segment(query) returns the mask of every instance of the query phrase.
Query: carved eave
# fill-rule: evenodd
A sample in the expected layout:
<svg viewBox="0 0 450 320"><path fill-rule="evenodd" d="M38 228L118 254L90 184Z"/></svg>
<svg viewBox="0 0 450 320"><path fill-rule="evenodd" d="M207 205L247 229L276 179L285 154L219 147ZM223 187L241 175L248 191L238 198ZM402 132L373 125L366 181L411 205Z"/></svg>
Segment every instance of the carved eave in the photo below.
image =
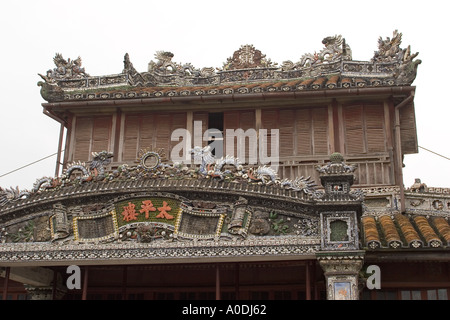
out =
<svg viewBox="0 0 450 320"><path fill-rule="evenodd" d="M258 221L258 210L272 210L277 212L279 218L304 219L319 222L314 213L314 199L302 191L284 190L278 185L271 186L225 182L210 179L194 180L182 179L176 180L138 179L134 180L107 182L88 182L78 186L68 186L50 190L36 192L26 198L9 202L0 209L0 225L3 231L2 240L13 239L4 233L16 225L28 226L29 222L36 223L40 218L50 222L51 238L44 241L26 239L15 243L8 241L0 245L0 265L20 266L25 264L42 265L65 265L72 263L80 265L95 263L109 264L170 263L180 263L189 258L199 262L232 261L275 260L313 258L320 245L320 234L301 237L291 234L278 234L261 236L250 234L248 229L251 221ZM206 237L193 230L191 234L179 226L180 216L176 217L175 226L166 224L169 221L128 223L122 221L115 227L115 231L100 238L82 239L76 224L83 219L98 219L111 216L113 222L123 218L122 205L137 200L150 199L156 204L157 199L172 199L177 202L185 203L184 211L177 214L188 215L192 201L213 203L215 209L197 209L199 216L205 218L217 216L221 228L224 218L228 215L227 232L219 229L214 237ZM173 240L155 240L145 243L138 241L126 241L127 230L136 230L136 227L152 225L163 226L165 231L173 233ZM233 223L236 212L242 207L247 216L242 225L238 224L234 230ZM86 208L92 208L92 212L84 212ZM58 223L59 214L64 218Z"/></svg>
<svg viewBox="0 0 450 320"><path fill-rule="evenodd" d="M55 203L62 203L66 202L81 203L91 200L95 200L101 197L104 201L120 196L138 194L148 192L170 192L182 195L187 195L191 193L204 194L204 197L213 199L222 196L228 199L236 199L241 196L249 198L251 203L266 200L272 201L282 207L297 205L305 208L304 212L312 212L315 201L312 194L308 194L301 190L282 189L279 185L267 185L227 182L211 179L176 179L172 180L158 179L129 179L131 180L96 182L86 183L79 185L61 187L51 190L35 192L28 196L11 201L0 207L0 225L12 219L20 219L36 211L42 211L42 208L50 207Z"/></svg>
<svg viewBox="0 0 450 320"><path fill-rule="evenodd" d="M190 63L184 64L173 62L173 53L160 51L155 56L157 62L151 61L147 72L137 72L130 60L129 55L125 55L123 73L104 76L88 76L81 67L81 60L65 61L60 54L55 61L57 68L47 71L47 75L40 75L43 80L38 83L41 88L42 97L49 102L90 101L169 98L178 97L213 97L223 95L242 95L268 93L279 93L323 90L330 91L342 89L410 86L415 78L420 60L413 60L418 54L411 54L409 49L400 49L399 34L395 32L396 41L391 43L379 41L379 49L371 61L352 61L350 48L341 36L327 37L321 42L326 46L317 54L304 54L298 62L284 61L280 67L251 45L241 46L225 63L222 69L215 70L211 67L196 69Z"/></svg>

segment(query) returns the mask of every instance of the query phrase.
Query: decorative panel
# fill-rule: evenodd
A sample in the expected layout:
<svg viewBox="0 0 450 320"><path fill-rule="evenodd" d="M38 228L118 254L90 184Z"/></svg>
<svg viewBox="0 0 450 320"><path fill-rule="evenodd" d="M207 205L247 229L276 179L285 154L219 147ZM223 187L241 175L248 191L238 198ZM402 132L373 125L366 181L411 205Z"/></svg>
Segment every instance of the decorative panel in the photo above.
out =
<svg viewBox="0 0 450 320"><path fill-rule="evenodd" d="M118 228L116 216L116 213L113 209L112 211L89 215L82 215L74 217L73 221L74 239L79 241L86 242L98 241L107 240L107 239L117 237L118 233Z"/></svg>

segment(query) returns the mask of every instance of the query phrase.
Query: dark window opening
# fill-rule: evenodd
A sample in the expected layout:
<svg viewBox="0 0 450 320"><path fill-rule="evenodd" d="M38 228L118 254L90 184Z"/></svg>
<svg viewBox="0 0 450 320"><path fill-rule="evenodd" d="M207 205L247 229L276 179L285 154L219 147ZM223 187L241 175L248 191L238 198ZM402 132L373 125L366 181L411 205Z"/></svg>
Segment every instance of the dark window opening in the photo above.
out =
<svg viewBox="0 0 450 320"><path fill-rule="evenodd" d="M223 112L216 112L214 113L208 113L208 128L209 132L208 139L208 145L211 145L212 149L212 154L217 158L223 157L223 144L224 138L223 140L224 130L224 116ZM222 147L219 147L218 143L220 143Z"/></svg>

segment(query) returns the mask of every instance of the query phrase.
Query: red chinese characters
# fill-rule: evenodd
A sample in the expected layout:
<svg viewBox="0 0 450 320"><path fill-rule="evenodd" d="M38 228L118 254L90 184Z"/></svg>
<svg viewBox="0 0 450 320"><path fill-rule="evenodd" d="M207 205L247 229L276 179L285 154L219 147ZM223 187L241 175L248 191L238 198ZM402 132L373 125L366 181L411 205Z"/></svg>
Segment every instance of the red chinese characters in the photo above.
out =
<svg viewBox="0 0 450 320"><path fill-rule="evenodd" d="M138 213L135 210L135 204L128 202L128 206L123 207L124 211L122 212L123 218L123 220L128 222L132 220L137 220Z"/></svg>
<svg viewBox="0 0 450 320"><path fill-rule="evenodd" d="M128 201L128 206L124 206L122 214L123 216L123 220L128 222L134 220L138 220L138 216L141 212L145 214L145 219L150 219L150 212L159 211L159 214L155 216L155 218L171 220L175 217L169 213L172 209L165 200L163 202L163 206L157 208L153 205L152 200L143 200L139 212L136 211L136 205Z"/></svg>
<svg viewBox="0 0 450 320"><path fill-rule="evenodd" d="M145 211L145 218L148 219L149 217L149 212L152 211L156 211L156 209L153 205L151 200L143 200L142 203L140 213L144 213Z"/></svg>
<svg viewBox="0 0 450 320"><path fill-rule="evenodd" d="M166 212L171 210L171 209L170 205L169 207L166 201L163 201L163 206L158 208L159 209L157 210L161 212L155 217L158 218L163 218L170 220L174 219L174 217L168 213Z"/></svg>

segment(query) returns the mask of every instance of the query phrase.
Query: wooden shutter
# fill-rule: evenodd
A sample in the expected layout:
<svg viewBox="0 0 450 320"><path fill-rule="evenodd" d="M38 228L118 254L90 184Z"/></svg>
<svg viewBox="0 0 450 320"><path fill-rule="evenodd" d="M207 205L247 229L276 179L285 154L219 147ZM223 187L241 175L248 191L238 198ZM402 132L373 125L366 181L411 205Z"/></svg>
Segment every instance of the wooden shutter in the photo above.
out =
<svg viewBox="0 0 450 320"><path fill-rule="evenodd" d="M112 123L112 116L99 116L95 117L94 116L93 127L92 148L91 152L110 151L110 142Z"/></svg>
<svg viewBox="0 0 450 320"><path fill-rule="evenodd" d="M127 115L125 119L124 128L124 133L123 148L122 157L123 161L131 161L137 159L138 148L138 144L140 121L140 115Z"/></svg>
<svg viewBox="0 0 450 320"><path fill-rule="evenodd" d="M244 131L244 132L250 129L252 130L256 130L256 122L255 113L252 109L252 111L241 111L240 114L240 126ZM257 161L258 157L258 153L257 155L258 150L257 148L258 144L257 137L257 133L256 135L256 143L251 142L250 138L245 138L245 160L247 163L249 159L250 151L256 157L255 161Z"/></svg>
<svg viewBox="0 0 450 320"><path fill-rule="evenodd" d="M366 130L367 148L367 152L384 152L386 149L386 140L384 126L384 107L381 105L367 105L364 107L364 111Z"/></svg>
<svg viewBox="0 0 450 320"><path fill-rule="evenodd" d="M186 113L175 113L173 114L172 115L171 124L169 136L169 144L170 148L167 149L166 154L167 157L170 157L170 153L173 147L177 145L181 141L171 141L171 135L174 130L182 128L182 129L186 129L186 123L187 119Z"/></svg>
<svg viewBox="0 0 450 320"><path fill-rule="evenodd" d="M294 154L294 147L295 125L295 110L289 109L285 109L283 110L279 110L279 133L280 141L279 139L280 153L280 157L293 156Z"/></svg>
<svg viewBox="0 0 450 320"><path fill-rule="evenodd" d="M156 116L155 127L156 140L155 145L156 150L163 149L166 155L170 155L169 144L171 132L170 130L171 126L170 115L168 114L157 114Z"/></svg>
<svg viewBox="0 0 450 320"><path fill-rule="evenodd" d="M202 123L201 131L197 130L195 130L192 134L192 143L194 148L197 145L194 145L195 141L201 141L201 147L205 147L208 143L207 141L203 141L203 134L208 128L208 113L206 112L195 112L193 115L193 121L201 121ZM193 126L193 131L194 129L194 124L192 124Z"/></svg>
<svg viewBox="0 0 450 320"><path fill-rule="evenodd" d="M73 157L72 161L89 161L92 134L93 124L93 117L76 117L75 133L74 146Z"/></svg>
<svg viewBox="0 0 450 320"><path fill-rule="evenodd" d="M255 117L255 113L252 109L252 111L230 111L224 112L224 136L225 142L223 147L226 148L226 129L234 129L232 130L241 129L245 131L249 129L255 129L256 123ZM247 137L245 140L245 159L239 159L243 162L247 162L249 154L249 140ZM238 142L236 138L234 138L234 149L233 156L240 156L236 153L238 152L237 147ZM227 152L225 148L224 154Z"/></svg>
<svg viewBox="0 0 450 320"><path fill-rule="evenodd" d="M80 116L76 118L75 141L73 156L73 161L89 161L91 158L91 152L110 151L110 146L112 123L112 116Z"/></svg>
<svg viewBox="0 0 450 320"><path fill-rule="evenodd" d="M348 106L344 108L345 135L346 151L347 154L361 154L365 152L364 134L363 121L363 105L357 105L355 106Z"/></svg>
<svg viewBox="0 0 450 320"><path fill-rule="evenodd" d="M239 111L227 111L229 112L224 112L224 153L225 155L229 155L237 157L240 157L237 153L237 146L238 142L236 138L233 139L233 146L234 144L233 154L229 154L229 152L227 152L227 136L226 131L227 129L231 129L235 130L239 128L240 128L240 124L239 117L240 116ZM244 163L245 159L239 159Z"/></svg>
<svg viewBox="0 0 450 320"><path fill-rule="evenodd" d="M418 146L416 128L414 105L412 102L410 105L405 106L399 110L400 121L401 143L402 153L405 154L418 153Z"/></svg>
<svg viewBox="0 0 450 320"><path fill-rule="evenodd" d="M278 112L275 110L262 110L261 115L261 124L262 128L267 130L267 156L272 156L271 153L271 129L278 129ZM280 146L281 150L283 146Z"/></svg>
<svg viewBox="0 0 450 320"><path fill-rule="evenodd" d="M140 118L139 139L138 150L143 149L148 150L152 150L153 148L155 136L155 116L152 114L148 114L144 115L141 115Z"/></svg>
<svg viewBox="0 0 450 320"><path fill-rule="evenodd" d="M313 155L329 155L328 130L328 108L316 108L311 110L312 112L312 122L313 128L312 126L313 133L312 131L313 141Z"/></svg>
<svg viewBox="0 0 450 320"><path fill-rule="evenodd" d="M298 109L296 112L296 125L297 135L296 139L297 151L298 156L312 155L312 130L311 113L311 109Z"/></svg>

